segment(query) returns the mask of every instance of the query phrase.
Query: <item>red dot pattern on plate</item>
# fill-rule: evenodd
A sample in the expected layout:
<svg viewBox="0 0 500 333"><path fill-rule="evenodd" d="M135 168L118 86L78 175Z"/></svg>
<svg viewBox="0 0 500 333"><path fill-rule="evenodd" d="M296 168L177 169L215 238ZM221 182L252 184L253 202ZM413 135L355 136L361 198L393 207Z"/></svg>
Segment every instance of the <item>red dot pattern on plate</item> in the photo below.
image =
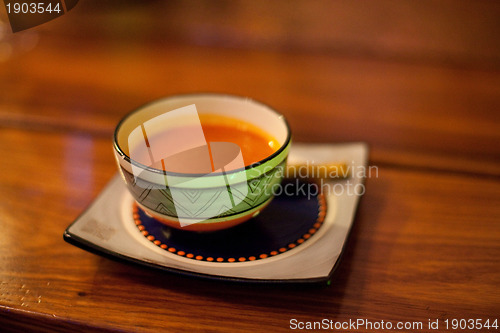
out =
<svg viewBox="0 0 500 333"><path fill-rule="evenodd" d="M184 251L176 249L165 244L160 241L155 239L155 237L149 234L144 225L142 225L138 211L138 206L135 202L133 203L132 214L134 221L139 231L150 241L157 246L171 253L191 259L199 261L216 262L227 262L231 263L240 262L260 260L268 258L288 251L297 247L305 242L315 234L323 224L326 214L326 200L324 194L320 193L318 196L319 209L317 219L312 228L293 243L288 244L287 247L282 247L267 253L263 253L257 256L230 258L225 259L221 257L214 258L212 257L204 257L200 255L196 255L191 253L186 254Z"/></svg>

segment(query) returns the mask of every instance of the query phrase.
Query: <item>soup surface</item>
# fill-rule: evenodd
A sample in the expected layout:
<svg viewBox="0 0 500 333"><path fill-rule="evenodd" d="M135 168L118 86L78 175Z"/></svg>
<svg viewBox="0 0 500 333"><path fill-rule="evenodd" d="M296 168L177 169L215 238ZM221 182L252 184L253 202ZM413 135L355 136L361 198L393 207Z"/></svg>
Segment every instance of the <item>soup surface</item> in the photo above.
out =
<svg viewBox="0 0 500 333"><path fill-rule="evenodd" d="M278 141L272 136L256 126L252 124L233 118L212 114L201 114L199 116L206 143L215 142L227 142L235 144L240 148L244 164L246 166L253 164L262 160L274 153L279 147ZM144 149L144 145L140 145L141 148L132 149L130 157L134 160L140 163L157 169L182 173L208 173L214 170L214 162L210 150L207 146L192 150L185 154L181 153L163 160L157 159L152 161L150 149ZM157 133L148 139L148 146L150 143L168 145L176 141L188 139L194 132L200 130L190 126L185 126L162 132Z"/></svg>

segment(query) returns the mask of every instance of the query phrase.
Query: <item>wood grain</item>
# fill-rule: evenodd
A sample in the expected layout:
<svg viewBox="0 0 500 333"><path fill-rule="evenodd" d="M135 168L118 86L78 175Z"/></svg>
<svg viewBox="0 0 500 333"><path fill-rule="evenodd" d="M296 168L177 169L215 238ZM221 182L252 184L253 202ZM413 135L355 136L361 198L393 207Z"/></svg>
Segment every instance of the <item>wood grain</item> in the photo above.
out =
<svg viewBox="0 0 500 333"><path fill-rule="evenodd" d="M33 132L11 129L1 131L1 156L11 156L3 164L5 170L0 176L2 202L0 208L3 230L0 243L2 256L0 312L14 325L7 311L15 308L14 315L22 324L34 317L48 327L62 322L66 325L90 323L91 329L112 327L141 332L150 332L166 329L177 331L222 331L245 332L265 327L278 331L288 330L290 319L319 320L326 318L345 320L354 317L391 320L421 320L425 318L480 317L497 315L500 296L497 286L500 227L500 182L496 180L387 168L379 168L379 178L367 179L367 192L362 200L357 219L342 262L329 287L309 288L246 286L185 278L117 263L85 252L62 242L62 231L92 199L114 172L109 140L72 134ZM43 153L33 146L34 141L45 147Z"/></svg>
<svg viewBox="0 0 500 333"><path fill-rule="evenodd" d="M366 0L353 2L346 0L327 1L279 0L272 1L260 0L250 2L243 0L209 1L205 0L183 1L150 1L147 7L141 2L121 2L119 6L111 2L105 3L99 0L88 0L78 5L71 15L72 25L59 19L40 28L60 34L95 39L104 37L122 41L131 38L155 40L161 44L167 41L183 44L236 48L337 55L351 57L386 59L394 62L429 63L447 66L499 69L500 61L500 47L498 43L500 6L496 0L467 1L445 0L372 1Z"/></svg>
<svg viewBox="0 0 500 333"><path fill-rule="evenodd" d="M67 15L25 33L0 35L0 267L0 331L5 332L117 332L233 332L290 331L290 318L302 321L365 319L376 321L421 321L458 318L499 319L500 195L500 94L499 3L495 1L365 1L353 2L289 1L260 1L178 2L172 1L122 2L119 8L112 2L85 0ZM161 96L202 91L217 92L248 96L273 106L289 119L296 142L331 142L366 141L371 147L370 163L379 167L378 177L367 179L364 195L341 263L329 286L254 286L193 279L122 264L83 251L62 241L62 232L92 201L116 171L110 139L117 121L134 108Z"/></svg>
<svg viewBox="0 0 500 333"><path fill-rule="evenodd" d="M285 114L289 120L296 140L313 142L330 141L364 141L375 147L371 157L374 163L395 165L401 163L427 168L474 172L496 176L500 175L499 158L500 146L492 144L500 140L500 115L495 110L500 108L500 75L490 72L440 68L421 65L409 65L312 55L293 55L265 52L187 47L160 47L147 53L152 44L139 42L127 44L127 49L110 48L104 43L97 42L84 44L78 53L61 46L57 40L47 38L42 40L34 53L22 55L0 70L5 78L5 93L0 100L0 121L10 127L65 131L81 131L95 135L110 136L116 123L125 114L135 108L154 99L178 93L212 91L248 96L268 104Z"/></svg>

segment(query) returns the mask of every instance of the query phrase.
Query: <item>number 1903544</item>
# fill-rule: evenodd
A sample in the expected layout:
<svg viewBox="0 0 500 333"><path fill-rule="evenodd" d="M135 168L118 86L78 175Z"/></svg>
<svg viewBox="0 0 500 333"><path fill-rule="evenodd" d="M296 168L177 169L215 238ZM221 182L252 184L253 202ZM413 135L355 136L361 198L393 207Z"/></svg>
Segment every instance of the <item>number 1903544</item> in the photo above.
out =
<svg viewBox="0 0 500 333"><path fill-rule="evenodd" d="M485 329L490 330L488 329L497 330L499 327L497 318L492 320L488 319L484 320L480 319L446 319L444 321L446 329L458 330L478 330Z"/></svg>
<svg viewBox="0 0 500 333"><path fill-rule="evenodd" d="M60 13L62 10L59 3L57 3L54 5L51 3L38 2L38 3L33 2L31 3L21 3L17 2L13 3L6 3L7 14L29 14L56 13Z"/></svg>

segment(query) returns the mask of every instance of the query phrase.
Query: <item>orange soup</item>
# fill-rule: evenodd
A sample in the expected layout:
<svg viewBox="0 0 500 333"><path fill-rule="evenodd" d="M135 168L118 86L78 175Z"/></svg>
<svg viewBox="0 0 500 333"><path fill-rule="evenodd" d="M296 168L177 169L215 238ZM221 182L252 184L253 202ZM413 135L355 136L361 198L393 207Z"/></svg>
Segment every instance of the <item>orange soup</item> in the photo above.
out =
<svg viewBox="0 0 500 333"><path fill-rule="evenodd" d="M219 115L211 114L201 114L199 116L206 142L228 142L233 143L239 146L245 166L261 161L275 152L279 148L279 144L275 138L261 129L254 125L237 119ZM201 163L195 161L176 165L171 163L166 164L161 161L156 161L152 164L148 151L133 151L132 158L142 164L169 171L184 173L207 173L211 171L206 169ZM175 137L184 136L188 135L192 129L183 127L155 134L150 141L159 142L167 142Z"/></svg>
<svg viewBox="0 0 500 333"><path fill-rule="evenodd" d="M200 115L200 119L204 134L207 142L231 142L239 146L241 150L243 159L246 166L250 165L264 159L274 153L279 147L277 140L269 134L252 124L236 119L218 115Z"/></svg>

